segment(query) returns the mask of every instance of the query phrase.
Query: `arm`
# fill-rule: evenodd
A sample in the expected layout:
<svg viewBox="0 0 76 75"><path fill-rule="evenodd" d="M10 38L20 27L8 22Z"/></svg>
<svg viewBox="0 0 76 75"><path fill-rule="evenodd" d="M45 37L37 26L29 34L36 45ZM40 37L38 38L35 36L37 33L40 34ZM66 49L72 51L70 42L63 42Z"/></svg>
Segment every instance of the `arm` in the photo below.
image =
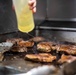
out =
<svg viewBox="0 0 76 75"><path fill-rule="evenodd" d="M36 11L36 2L37 4L36 0L29 0L28 4L31 11L32 10L34 14Z"/></svg>

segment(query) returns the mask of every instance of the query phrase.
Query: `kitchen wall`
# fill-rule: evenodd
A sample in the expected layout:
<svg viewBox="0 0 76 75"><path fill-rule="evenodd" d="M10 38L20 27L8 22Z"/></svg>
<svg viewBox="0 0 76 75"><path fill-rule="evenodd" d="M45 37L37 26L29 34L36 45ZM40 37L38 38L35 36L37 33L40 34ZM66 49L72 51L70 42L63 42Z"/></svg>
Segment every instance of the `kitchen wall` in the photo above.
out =
<svg viewBox="0 0 76 75"><path fill-rule="evenodd" d="M53 20L66 21L76 21L76 0L47 0L47 15L48 19L47 17L48 20Z"/></svg>
<svg viewBox="0 0 76 75"><path fill-rule="evenodd" d="M38 4L37 2L37 13L33 16L35 17L36 27L39 27L37 28L36 29L36 35L43 36L55 40L65 41L74 42L76 43L76 0L37 0ZM47 20L47 21L41 24L39 24L40 22L39 20L43 21L46 20ZM40 26L37 26L38 25Z"/></svg>
<svg viewBox="0 0 76 75"><path fill-rule="evenodd" d="M35 15L34 16L37 23L37 20L44 20L44 19L58 21L76 21L76 0L37 0L37 11Z"/></svg>

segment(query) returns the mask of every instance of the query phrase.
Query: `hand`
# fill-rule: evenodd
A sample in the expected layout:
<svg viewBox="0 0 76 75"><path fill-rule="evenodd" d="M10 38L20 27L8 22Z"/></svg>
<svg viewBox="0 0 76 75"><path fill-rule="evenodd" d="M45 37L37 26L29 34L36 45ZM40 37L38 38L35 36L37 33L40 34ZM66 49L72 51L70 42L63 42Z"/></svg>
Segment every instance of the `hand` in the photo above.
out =
<svg viewBox="0 0 76 75"><path fill-rule="evenodd" d="M32 10L33 13L37 12L36 11L36 0L29 0L28 5L29 5L29 9Z"/></svg>

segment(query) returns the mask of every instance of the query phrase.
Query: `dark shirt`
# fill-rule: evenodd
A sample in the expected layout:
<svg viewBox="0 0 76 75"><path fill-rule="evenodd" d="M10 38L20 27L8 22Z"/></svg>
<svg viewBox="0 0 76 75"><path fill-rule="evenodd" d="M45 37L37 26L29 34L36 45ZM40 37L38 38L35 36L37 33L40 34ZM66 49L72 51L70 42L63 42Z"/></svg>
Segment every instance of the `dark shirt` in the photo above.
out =
<svg viewBox="0 0 76 75"><path fill-rule="evenodd" d="M15 11L14 12L12 0L0 0L0 34L12 32L18 31L17 27L17 23Z"/></svg>

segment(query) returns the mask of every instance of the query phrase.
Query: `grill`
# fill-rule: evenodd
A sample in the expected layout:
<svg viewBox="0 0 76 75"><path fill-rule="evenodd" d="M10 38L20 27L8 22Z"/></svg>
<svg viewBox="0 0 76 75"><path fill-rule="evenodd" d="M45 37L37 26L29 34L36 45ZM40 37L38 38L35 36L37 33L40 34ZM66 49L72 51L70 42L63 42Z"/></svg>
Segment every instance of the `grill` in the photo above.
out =
<svg viewBox="0 0 76 75"><path fill-rule="evenodd" d="M48 25L49 25L49 22L47 21L40 23L40 25L37 25L35 30L30 33L30 35L28 34L27 33L15 32L3 34L1 35L0 40L1 43L5 42L7 39L17 38L21 38L25 40L28 40L34 36L35 36L39 36L43 37L48 41L56 42L58 44L68 44L75 45L76 43L75 44L75 39L71 38L71 41L69 36L67 41L66 37L68 36L68 35L64 37L64 34L63 37L60 36L62 31L64 33L69 32L69 34L74 33L75 33L75 32L74 28L73 30L69 30L68 28L68 30L62 27L60 29L56 27L52 27L53 21L52 23L51 21L52 25L51 23L50 26L51 24L50 28L51 27L50 29ZM5 57L4 55L4 59L0 64L0 66L3 67L3 71L6 71L5 68L9 71L11 71L8 73L17 74L21 74L19 73L23 74L21 73L26 73L32 69L39 67L43 68L40 66L47 65L47 66L50 65L51 68L51 65L54 67L48 70L52 71L50 70L54 70L52 69L55 68L54 72L52 74L52 72L48 74L53 75L53 74L56 75L61 75L59 74L63 75L63 70L62 72L61 66L65 65L66 64L60 65L54 62L52 63L48 63L48 64L46 63L35 62L29 61L25 61L23 58L23 57L25 53L15 53L8 51L4 53ZM60 55L56 54L57 58L60 58L59 55L61 56L62 53L58 54ZM3 48L3 49L7 47L2 46ZM36 50L36 48L34 48L34 52ZM41 73L40 69L39 72ZM35 52L36 54L37 52L37 51ZM58 26L57 22L56 23ZM31 35L33 35L32 37ZM7 49L9 49L8 47ZM11 68L12 70L10 70ZM10 67L7 67L8 66ZM13 66L13 69L12 68ZM13 73L12 72L13 70Z"/></svg>

